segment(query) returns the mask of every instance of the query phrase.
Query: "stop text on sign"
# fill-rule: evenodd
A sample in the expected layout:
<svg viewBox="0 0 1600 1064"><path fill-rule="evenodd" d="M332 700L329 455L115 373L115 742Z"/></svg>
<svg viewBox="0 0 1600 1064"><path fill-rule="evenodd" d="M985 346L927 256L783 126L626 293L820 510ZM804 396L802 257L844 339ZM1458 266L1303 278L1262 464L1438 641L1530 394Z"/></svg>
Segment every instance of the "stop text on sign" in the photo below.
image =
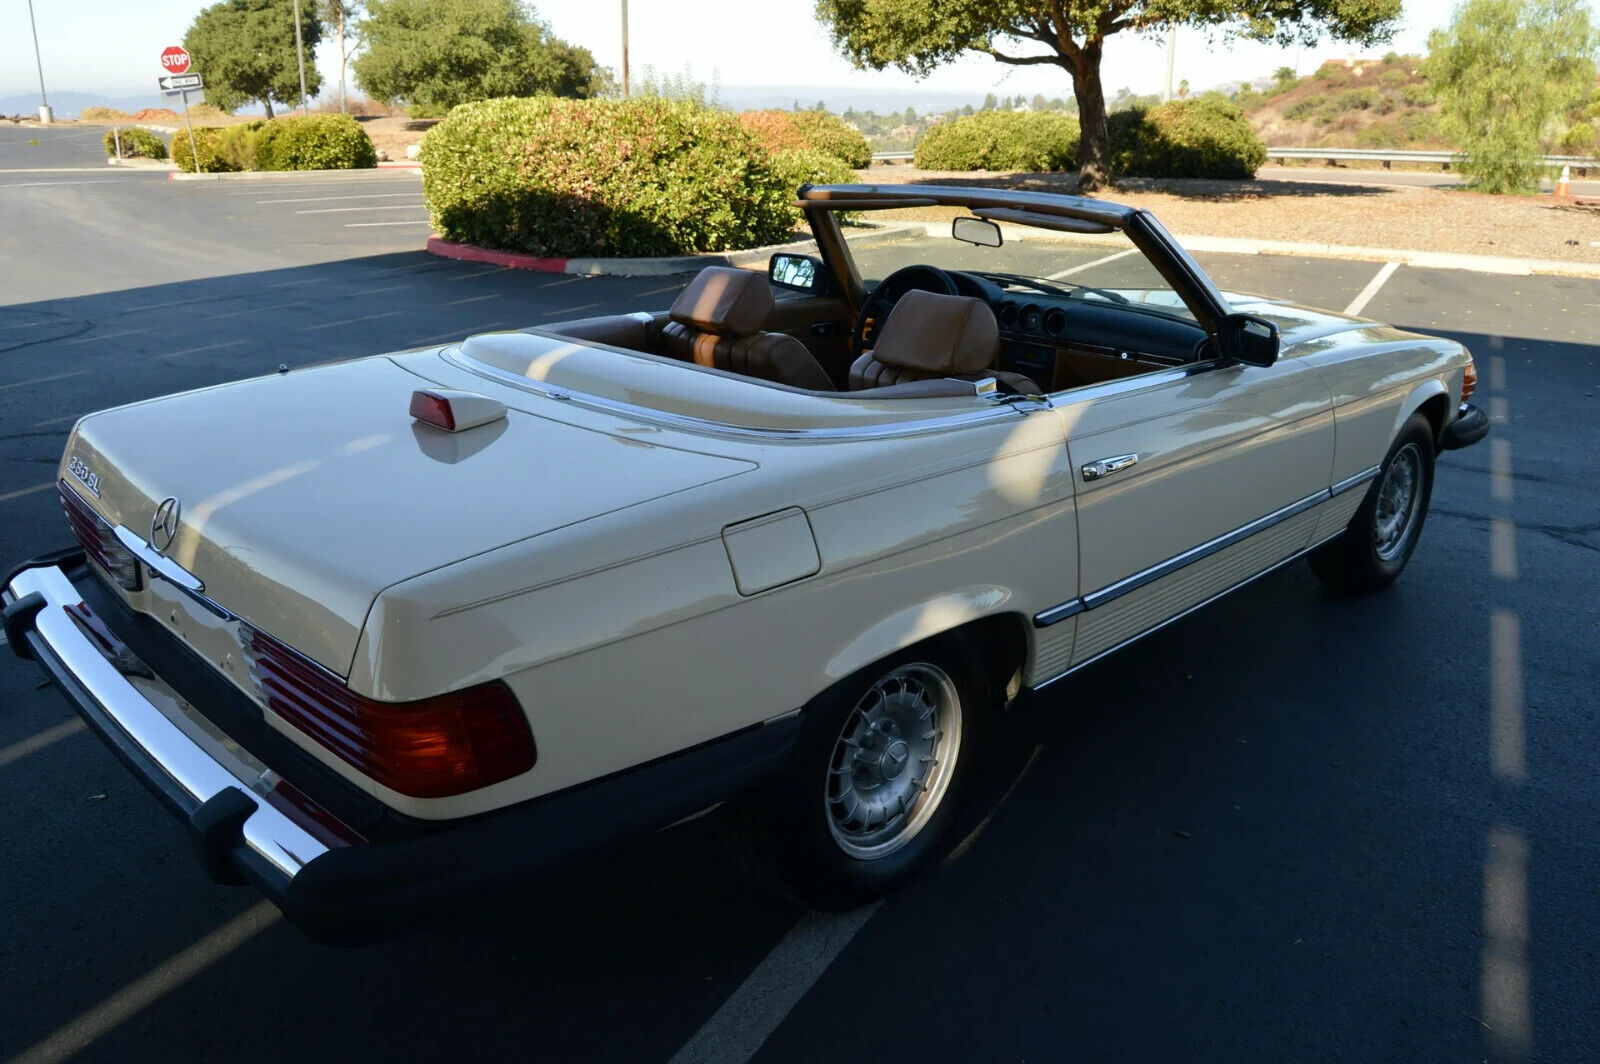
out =
<svg viewBox="0 0 1600 1064"><path fill-rule="evenodd" d="M167 73L180 74L187 72L191 63L190 54L180 46L170 46L163 50L160 56L161 66Z"/></svg>

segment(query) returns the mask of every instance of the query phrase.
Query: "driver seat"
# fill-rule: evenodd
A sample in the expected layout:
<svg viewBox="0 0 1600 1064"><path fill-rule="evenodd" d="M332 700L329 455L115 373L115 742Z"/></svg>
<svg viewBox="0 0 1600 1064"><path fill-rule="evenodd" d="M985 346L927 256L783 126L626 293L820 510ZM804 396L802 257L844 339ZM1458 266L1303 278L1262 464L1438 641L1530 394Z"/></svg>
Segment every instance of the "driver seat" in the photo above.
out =
<svg viewBox="0 0 1600 1064"><path fill-rule="evenodd" d="M990 377L1017 394L1043 394L1037 384L1024 376L995 368L999 353L999 327L992 309L981 298L947 295L913 289L901 296L882 325L875 346L858 357L849 369L848 390L855 391L923 381L962 377Z"/></svg>

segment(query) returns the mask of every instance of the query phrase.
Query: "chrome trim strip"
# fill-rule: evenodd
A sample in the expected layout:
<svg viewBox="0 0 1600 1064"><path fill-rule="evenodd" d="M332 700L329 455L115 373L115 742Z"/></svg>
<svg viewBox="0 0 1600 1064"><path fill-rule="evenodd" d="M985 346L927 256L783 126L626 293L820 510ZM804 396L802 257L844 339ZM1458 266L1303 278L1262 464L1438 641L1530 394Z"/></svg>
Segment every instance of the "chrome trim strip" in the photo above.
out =
<svg viewBox="0 0 1600 1064"><path fill-rule="evenodd" d="M1350 477L1335 483L1330 487L1330 497L1335 496L1373 480L1380 474L1381 467L1375 465Z"/></svg>
<svg viewBox="0 0 1600 1064"><path fill-rule="evenodd" d="M1324 489L1216 538L1098 590L1083 596L1086 608L1093 609L1176 571L1181 568L1244 540L1251 536L1297 515L1331 498L1329 490Z"/></svg>
<svg viewBox="0 0 1600 1064"><path fill-rule="evenodd" d="M123 547L145 564L152 572L183 590L195 594L203 592L204 582L170 559L158 553L141 537L120 524L111 529Z"/></svg>
<svg viewBox="0 0 1600 1064"><path fill-rule="evenodd" d="M878 439L926 434L984 421L1006 419L1013 415L1012 407L991 405L981 409L934 418L859 426L839 426L816 428L758 428L728 424L672 413L591 394L544 386L518 374L471 359L457 348L450 348L439 353L441 358L465 371L510 385L544 398L566 401L593 410L689 431L773 442L825 440L833 442ZM575 341L550 335L567 343ZM526 329L532 335L547 335ZM640 352L626 352L637 357Z"/></svg>
<svg viewBox="0 0 1600 1064"><path fill-rule="evenodd" d="M1263 577L1268 575L1301 558L1343 533L1342 529L1338 533L1292 554L1287 557L1173 616L1113 646L1090 657L1047 679L1032 685L1030 689L1036 691L1041 690L1081 669L1085 668L1145 637L1183 619Z"/></svg>
<svg viewBox="0 0 1600 1064"><path fill-rule="evenodd" d="M1054 607L1042 611L1034 616L1033 623L1036 628L1044 628L1070 618L1084 611L1087 607L1081 598L1075 598Z"/></svg>
<svg viewBox="0 0 1600 1064"><path fill-rule="evenodd" d="M15 577L7 590L18 599L37 591L47 602L35 617L35 631L48 649L77 680L102 711L197 803L203 803L227 788L238 788L257 806L242 826L245 844L292 879L309 862L330 848L262 799L250 785L207 752L144 696L95 648L64 608L83 598L59 567L48 566L25 570Z"/></svg>

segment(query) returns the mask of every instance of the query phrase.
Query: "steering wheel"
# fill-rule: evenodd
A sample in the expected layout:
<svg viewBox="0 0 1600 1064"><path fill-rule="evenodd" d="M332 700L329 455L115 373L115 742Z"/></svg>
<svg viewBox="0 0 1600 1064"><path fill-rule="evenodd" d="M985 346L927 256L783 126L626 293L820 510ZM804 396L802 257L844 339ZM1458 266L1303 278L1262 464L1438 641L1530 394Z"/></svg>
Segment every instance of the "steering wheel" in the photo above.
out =
<svg viewBox="0 0 1600 1064"><path fill-rule="evenodd" d="M908 290L922 290L945 295L958 295L959 291L952 276L945 270L930 265L912 265L898 269L883 279L867 298L858 314L851 342L852 359L874 346L883 324L895 304Z"/></svg>

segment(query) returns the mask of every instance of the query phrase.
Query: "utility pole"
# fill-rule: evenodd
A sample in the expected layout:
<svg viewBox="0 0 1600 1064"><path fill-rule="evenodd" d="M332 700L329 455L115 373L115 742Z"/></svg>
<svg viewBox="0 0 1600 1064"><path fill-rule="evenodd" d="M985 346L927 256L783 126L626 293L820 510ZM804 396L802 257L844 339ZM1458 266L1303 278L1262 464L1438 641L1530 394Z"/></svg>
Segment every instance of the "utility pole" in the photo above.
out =
<svg viewBox="0 0 1600 1064"><path fill-rule="evenodd" d="M1173 95L1173 87L1175 60L1175 54L1177 30L1174 25L1169 31L1167 46L1165 89L1162 98L1163 102L1171 101Z"/></svg>
<svg viewBox="0 0 1600 1064"><path fill-rule="evenodd" d="M39 110L40 122L47 125L53 123L53 114L48 104L42 70L42 60L39 49L36 25L32 4L32 0L28 0L28 8L38 71L41 94L41 105Z"/></svg>
<svg viewBox="0 0 1600 1064"><path fill-rule="evenodd" d="M293 12L298 69L299 73L300 100L302 115L308 114L301 24L300 5L299 0L294 0Z"/></svg>
<svg viewBox="0 0 1600 1064"><path fill-rule="evenodd" d="M622 58L621 62L622 78L622 92L625 99L629 97L629 69L628 46L628 5L627 0L621 0Z"/></svg>

